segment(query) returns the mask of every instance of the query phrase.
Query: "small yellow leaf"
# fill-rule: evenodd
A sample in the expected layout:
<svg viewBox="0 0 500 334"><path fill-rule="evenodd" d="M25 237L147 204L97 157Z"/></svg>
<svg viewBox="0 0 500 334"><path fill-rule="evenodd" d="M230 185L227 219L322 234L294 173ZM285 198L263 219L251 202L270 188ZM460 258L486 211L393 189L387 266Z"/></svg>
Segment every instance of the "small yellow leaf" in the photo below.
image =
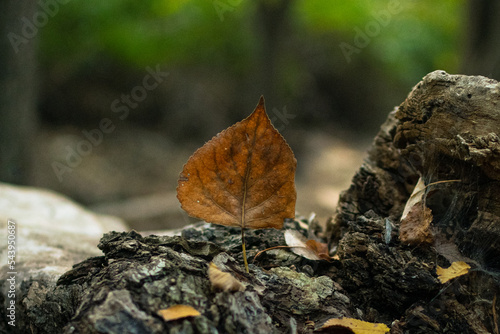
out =
<svg viewBox="0 0 500 334"><path fill-rule="evenodd" d="M381 323L372 323L350 318L334 318L329 320L319 329L324 332L327 330L331 333L335 333L335 330L339 331L339 333L341 329L349 329L355 334L381 334L389 332L390 330L385 324Z"/></svg>
<svg viewBox="0 0 500 334"><path fill-rule="evenodd" d="M210 281L214 289L218 289L224 291L245 291L245 286L229 273L223 272L212 262L209 264L209 268L208 272Z"/></svg>
<svg viewBox="0 0 500 334"><path fill-rule="evenodd" d="M165 321L171 321L188 317L192 317L202 315L197 310L190 306L186 305L175 305L165 309L159 310L158 313L161 317L162 316Z"/></svg>
<svg viewBox="0 0 500 334"><path fill-rule="evenodd" d="M446 268L446 269L439 266L437 266L436 272L438 276L438 278L441 282L443 284L454 278L464 275L468 273L470 268L472 268L468 264L462 261L456 261L452 263L450 267Z"/></svg>

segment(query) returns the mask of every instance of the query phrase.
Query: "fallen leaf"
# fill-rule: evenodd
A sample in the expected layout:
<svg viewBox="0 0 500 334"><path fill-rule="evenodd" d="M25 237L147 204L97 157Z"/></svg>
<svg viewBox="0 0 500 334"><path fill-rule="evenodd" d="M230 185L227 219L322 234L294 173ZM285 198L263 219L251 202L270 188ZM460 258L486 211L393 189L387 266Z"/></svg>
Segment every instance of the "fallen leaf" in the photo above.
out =
<svg viewBox="0 0 500 334"><path fill-rule="evenodd" d="M461 182L461 180L445 180L433 182L425 185L424 179L420 177L413 191L404 208L400 221L400 226L399 237L402 242L408 244L415 246L421 244L432 244L434 241L434 236L431 230L431 225L433 218L432 212L426 205L426 198L439 190L436 189L427 190L429 187L441 184L446 184L456 182Z"/></svg>
<svg viewBox="0 0 500 334"><path fill-rule="evenodd" d="M414 188L414 189L407 202L404 209L400 220L403 221L412 208L417 204L422 202L423 195L426 188L424 180L421 176L417 183Z"/></svg>
<svg viewBox="0 0 500 334"><path fill-rule="evenodd" d="M355 319L349 318L334 318L328 320L319 330L319 332L326 333L350 333L346 330L350 330L353 334L381 334L389 332L390 330L385 324L381 323L371 323Z"/></svg>
<svg viewBox="0 0 500 334"><path fill-rule="evenodd" d="M213 223L222 225L256 229L265 228L282 228L284 218L294 218L295 214L296 191L294 182L296 166L296 160L292 151L284 139L272 125L265 111L264 100L262 96L256 108L250 116L223 131L214 137L192 155L184 166L178 181L177 196L183 209L191 216ZM243 253L245 253L244 238L242 242ZM247 271L246 254L244 254L245 264Z"/></svg>
<svg viewBox="0 0 500 334"><path fill-rule="evenodd" d="M328 261L329 263L332 259L329 255L328 244L324 243L321 243L315 240L309 239L311 240L307 240L306 245L309 249L313 251L319 258Z"/></svg>
<svg viewBox="0 0 500 334"><path fill-rule="evenodd" d="M400 221L399 238L402 243L416 246L420 244L430 244L434 241L431 229L431 223L433 219L432 211L425 204L425 191L426 187L422 177L421 176L416 185L412 194L406 204Z"/></svg>
<svg viewBox="0 0 500 334"><path fill-rule="evenodd" d="M328 248L327 244L321 243L314 240L308 240L299 232L295 230L286 230L284 234L286 243L291 249L291 251L298 255L299 255L311 260L325 260L330 261L332 260L328 253Z"/></svg>
<svg viewBox="0 0 500 334"><path fill-rule="evenodd" d="M170 307L166 309L159 310L158 313L166 322L180 319L188 317L192 317L202 315L197 310L192 307L187 305L183 305L179 304L180 305L175 305Z"/></svg>
<svg viewBox="0 0 500 334"><path fill-rule="evenodd" d="M293 247L304 248L307 239L301 233L296 230L290 230L288 229L284 231L284 236L286 244L290 247L293 248Z"/></svg>
<svg viewBox="0 0 500 334"><path fill-rule="evenodd" d="M436 272L438 276L438 278L441 282L443 284L454 278L464 275L468 273L470 268L472 267L465 262L461 261L457 261L452 263L450 267L446 268L443 268L439 266L437 266Z"/></svg>
<svg viewBox="0 0 500 334"><path fill-rule="evenodd" d="M403 221L401 221L399 233L399 238L402 243L415 246L421 244L432 244L434 240L433 234L431 230L431 225L433 218L432 211L422 203L414 205Z"/></svg>
<svg viewBox="0 0 500 334"><path fill-rule="evenodd" d="M208 269L209 279L213 288L224 291L245 291L245 286L229 273L223 272L212 262L209 265L209 271Z"/></svg>

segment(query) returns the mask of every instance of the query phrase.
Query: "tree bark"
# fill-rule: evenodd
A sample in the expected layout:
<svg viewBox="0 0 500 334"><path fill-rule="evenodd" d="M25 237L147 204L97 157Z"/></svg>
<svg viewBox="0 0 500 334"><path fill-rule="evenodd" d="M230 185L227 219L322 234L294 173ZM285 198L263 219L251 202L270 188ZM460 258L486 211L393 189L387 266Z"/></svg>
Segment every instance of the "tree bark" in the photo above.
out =
<svg viewBox="0 0 500 334"><path fill-rule="evenodd" d="M497 81L483 77L450 75L443 71L436 71L429 74L413 88L407 99L391 114L374 141L368 160L355 175L351 187L341 195L337 215L329 226L331 240L338 248L344 271L341 284L368 312L373 307L375 313L399 320L395 323L396 333L444 333L445 329L458 333L494 333L499 307L495 302L499 284L500 262L500 194L500 150L498 134L500 127L500 85ZM401 241L400 220L405 206L417 182L421 177L427 187L419 204L432 210L432 221L427 229L432 241L416 238L411 244ZM444 286L436 281L436 266L447 267L454 261L464 261L472 266L471 272ZM414 223L413 230L423 229L427 222L424 213Z"/></svg>

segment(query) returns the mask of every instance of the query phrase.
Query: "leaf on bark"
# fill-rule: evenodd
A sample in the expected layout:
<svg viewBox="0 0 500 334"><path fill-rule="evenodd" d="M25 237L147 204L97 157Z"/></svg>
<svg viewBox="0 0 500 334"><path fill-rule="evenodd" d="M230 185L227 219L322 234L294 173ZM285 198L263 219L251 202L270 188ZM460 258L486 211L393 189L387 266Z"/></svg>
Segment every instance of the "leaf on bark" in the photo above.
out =
<svg viewBox="0 0 500 334"><path fill-rule="evenodd" d="M381 323L372 323L350 318L334 318L327 321L317 332L326 333L343 333L366 334L381 334L389 332L390 330L385 324Z"/></svg>
<svg viewBox="0 0 500 334"><path fill-rule="evenodd" d="M454 278L464 275L468 273L470 268L472 268L466 262L460 261L456 261L451 264L449 268L443 268L439 266L437 266L436 272L441 283L443 284Z"/></svg>
<svg viewBox="0 0 500 334"><path fill-rule="evenodd" d="M284 219L295 217L296 192L294 180L296 165L296 160L292 151L284 139L272 125L265 111L264 98L261 97L255 111L247 118L222 131L194 153L185 164L178 181L177 196L183 209L191 216L216 224L245 228L282 228Z"/></svg>
<svg viewBox="0 0 500 334"><path fill-rule="evenodd" d="M321 243L311 239L308 240L299 232L295 230L286 230L284 235L286 243L291 249L291 251L298 255L306 258L310 260L325 260L331 263L332 259L328 253L328 248L327 244Z"/></svg>
<svg viewBox="0 0 500 334"><path fill-rule="evenodd" d="M407 202L402 215L400 223L399 238L402 243L416 246L422 244L433 244L434 238L431 229L431 225L433 218L432 211L425 204L425 193L426 187L423 178L421 177L416 185L412 194Z"/></svg>
<svg viewBox="0 0 500 334"><path fill-rule="evenodd" d="M180 305L176 305L169 307L169 308L158 311L158 313L166 322L184 318L189 317L199 316L201 314L197 310L192 307L188 305L184 305L178 304Z"/></svg>
<svg viewBox="0 0 500 334"><path fill-rule="evenodd" d="M217 290L228 291L245 291L245 286L232 275L230 273L221 271L213 262L211 262L208 269L209 279L213 288Z"/></svg>

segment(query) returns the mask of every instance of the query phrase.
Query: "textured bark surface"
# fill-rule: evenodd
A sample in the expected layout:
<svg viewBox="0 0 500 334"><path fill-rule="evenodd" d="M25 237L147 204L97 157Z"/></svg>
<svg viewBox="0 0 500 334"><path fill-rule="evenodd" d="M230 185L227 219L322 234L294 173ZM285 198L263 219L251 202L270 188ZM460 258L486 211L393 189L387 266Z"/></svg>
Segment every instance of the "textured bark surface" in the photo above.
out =
<svg viewBox="0 0 500 334"><path fill-rule="evenodd" d="M285 250L280 250L271 255L263 255L259 260L259 266L250 265L251 273L247 274L242 265L237 229L203 224L199 227L184 230L183 237L151 236L143 237L135 232L111 233L105 234L99 245L105 256L92 258L80 263L60 278L57 286L50 294L59 298L56 303L68 307L73 316L64 327L63 333L261 333L306 332L306 321L323 321L331 317L352 316L353 310L349 298L343 294L343 289L330 278L336 267L323 263L303 259ZM221 270L229 272L247 287L243 292L214 291L208 277L208 264L212 260ZM255 255L259 247L284 243L282 231L274 230L249 231L246 239L250 254ZM198 317L166 322L158 315L158 311L176 304L191 305L203 315ZM32 306L31 320L48 318L40 310L48 310L54 299ZM45 322L38 329L38 333L45 332L50 323ZM286 223L289 228L300 229L297 223ZM302 268L302 272L294 270L289 267Z"/></svg>
<svg viewBox="0 0 500 334"><path fill-rule="evenodd" d="M404 103L391 113L375 139L367 161L356 174L349 189L342 194L336 216L329 225L330 243L338 245L338 252L343 268L338 282L366 315L374 314L387 320L399 320L393 325L392 333L497 333L499 307L495 301L498 290L500 269L500 188L500 143L498 138L500 126L500 83L484 77L450 75L442 71L436 71L427 75L412 91ZM428 186L423 202L432 212L431 229L433 244L406 245L399 241L399 221L406 203L420 176ZM472 272L442 286L436 279L436 266L448 267L450 263L459 260L465 261L473 267Z"/></svg>
<svg viewBox="0 0 500 334"><path fill-rule="evenodd" d="M346 316L372 322L382 322L391 327L391 333L498 333L498 316L500 309L496 300L500 279L500 170L498 130L500 126L500 85L495 81L481 77L458 76L436 71L426 76L412 91L404 103L391 113L374 141L367 160L354 175L351 187L342 194L337 212L324 235L337 254L334 262L305 260L284 248L267 252L250 265L250 275L244 272L239 229L203 224L184 229L181 237L142 236L134 232L105 234L99 245L104 255L81 262L59 279L57 285L39 286L34 281L23 300L28 309L26 322L33 333L61 332L72 333L310 333L328 319ZM425 242L402 243L400 239L400 219L406 204L419 178L427 185L420 205L425 205L421 227L417 210L411 223L424 230ZM282 230L247 230L246 237L249 259L262 249L285 244ZM247 287L245 291L225 292L213 289L208 278L208 264L212 261L224 271L229 272ZM458 260L467 262L472 268L469 273L442 285L435 274L437 266L446 267ZM192 305L202 316L166 322L158 315L158 311L176 304ZM309 237L322 235L313 221L286 221L284 229L295 229Z"/></svg>

